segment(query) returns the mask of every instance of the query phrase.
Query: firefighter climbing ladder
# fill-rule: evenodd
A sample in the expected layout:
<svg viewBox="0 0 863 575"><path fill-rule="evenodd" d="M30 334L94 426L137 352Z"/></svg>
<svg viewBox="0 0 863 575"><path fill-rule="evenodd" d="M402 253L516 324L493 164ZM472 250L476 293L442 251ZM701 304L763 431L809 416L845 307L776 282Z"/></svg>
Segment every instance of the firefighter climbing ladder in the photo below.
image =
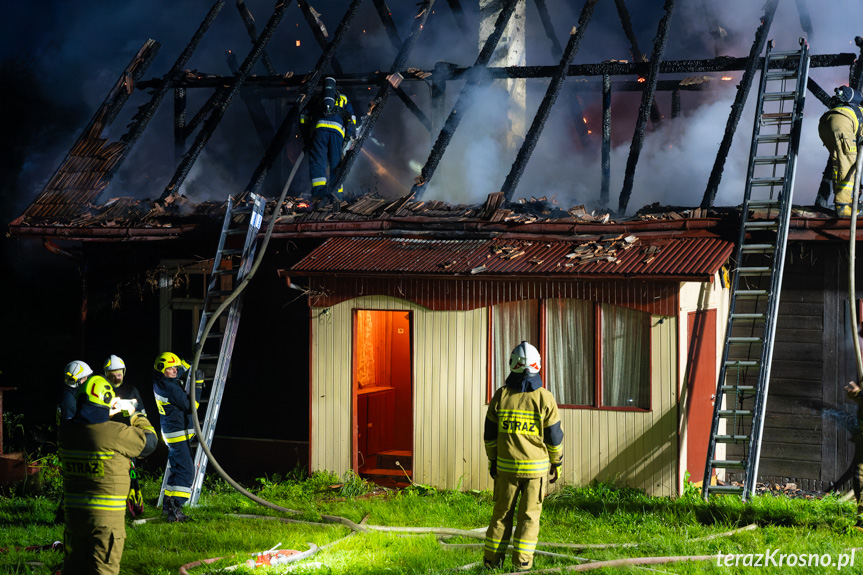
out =
<svg viewBox="0 0 863 575"><path fill-rule="evenodd" d="M745 500L754 494L757 478L786 245L809 64L808 44L801 38L799 51L774 53L772 40L768 44L760 81L736 257L737 267L733 274L728 322L714 405L714 410L702 494L706 500L710 494L738 494ZM726 479L741 477L743 485L710 485L714 470L727 470ZM725 454L716 454L719 445L725 448Z"/></svg>
<svg viewBox="0 0 863 575"><path fill-rule="evenodd" d="M228 295L232 293L225 284L230 284L230 278L236 275L236 283L240 282L250 270L255 257L257 233L261 227L265 202L261 196L251 193L252 203L235 207L232 198L228 197L225 215L209 284L206 293L196 341L196 345L200 344L205 327L215 311ZM209 448L212 444L233 349L242 306L242 293L230 303L227 319L221 331L211 331L203 345L199 365L203 371L213 373L205 418L201 422L202 437L198 441L205 441ZM195 506L199 499L208 461L203 449L196 448L194 460L194 477L189 505ZM245 233L245 240L241 250L230 247L230 238ZM165 470L158 503L161 507L169 475L170 463ZM189 374L186 384L187 394L194 380L194 374Z"/></svg>

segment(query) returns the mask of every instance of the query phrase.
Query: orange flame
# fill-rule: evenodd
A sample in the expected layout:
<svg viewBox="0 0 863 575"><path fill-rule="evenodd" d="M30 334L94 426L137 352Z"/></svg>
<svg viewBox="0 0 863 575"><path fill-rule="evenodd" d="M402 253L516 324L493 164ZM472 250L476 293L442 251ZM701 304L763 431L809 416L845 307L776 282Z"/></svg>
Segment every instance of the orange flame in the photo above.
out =
<svg viewBox="0 0 863 575"><path fill-rule="evenodd" d="M723 81L728 81L732 80L732 77L730 76L724 76L720 79Z"/></svg>

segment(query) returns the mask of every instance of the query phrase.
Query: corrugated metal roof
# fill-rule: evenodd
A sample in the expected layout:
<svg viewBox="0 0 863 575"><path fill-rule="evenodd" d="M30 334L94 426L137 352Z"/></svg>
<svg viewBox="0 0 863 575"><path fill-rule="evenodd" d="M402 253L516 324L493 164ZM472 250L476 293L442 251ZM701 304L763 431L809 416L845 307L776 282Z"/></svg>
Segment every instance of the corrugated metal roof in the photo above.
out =
<svg viewBox="0 0 863 575"><path fill-rule="evenodd" d="M731 255L734 243L716 238L653 238L641 240L635 236L615 236L586 241L532 241L499 239L483 240L439 240L395 238L343 237L330 238L291 268L293 273L312 274L323 273L473 275L528 275L658 277L703 277L715 274Z"/></svg>

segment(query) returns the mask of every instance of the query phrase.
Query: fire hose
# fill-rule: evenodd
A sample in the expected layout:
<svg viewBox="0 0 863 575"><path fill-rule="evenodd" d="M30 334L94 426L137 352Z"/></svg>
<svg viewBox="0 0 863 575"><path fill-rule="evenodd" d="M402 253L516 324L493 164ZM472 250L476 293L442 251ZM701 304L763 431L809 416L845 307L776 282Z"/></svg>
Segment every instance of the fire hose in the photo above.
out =
<svg viewBox="0 0 863 575"><path fill-rule="evenodd" d="M858 211L858 204L860 199L861 171L863 167L863 150L858 142L858 148L851 209L852 210L849 234L849 266L848 293L851 323L853 330L853 338L856 360L858 384L863 376L863 358L861 352L860 335L858 331L858 322L856 300L856 284L855 280L856 270L856 234Z"/></svg>
<svg viewBox="0 0 863 575"><path fill-rule="evenodd" d="M228 306L242 293L256 273L266 251L280 210L303 157L305 153L301 151L296 160L279 198L274 207L263 242L249 271L233 291L226 298L214 312L208 321L195 348L195 353L189 373L196 373L203 348L203 344L215 323ZM255 495L244 488L225 471L214 457L205 441L201 440L197 443L209 459L209 463L230 486L247 498L263 506L282 513L297 514L302 512L280 506ZM326 522L343 524L356 531L365 531L365 528L345 518L335 516L321 515L322 520ZM204 438L196 409L191 409L192 419L195 431L199 438ZM190 396L191 404L195 405L194 386L190 386Z"/></svg>

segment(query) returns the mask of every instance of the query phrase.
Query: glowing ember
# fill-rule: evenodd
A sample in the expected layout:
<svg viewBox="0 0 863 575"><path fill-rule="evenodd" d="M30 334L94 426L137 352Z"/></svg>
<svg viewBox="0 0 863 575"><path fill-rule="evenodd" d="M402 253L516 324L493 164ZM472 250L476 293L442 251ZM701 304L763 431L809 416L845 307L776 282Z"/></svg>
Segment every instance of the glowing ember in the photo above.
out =
<svg viewBox="0 0 863 575"><path fill-rule="evenodd" d="M300 47L301 43L301 42L302 41L298 40L297 39L295 43L296 47Z"/></svg>
<svg viewBox="0 0 863 575"><path fill-rule="evenodd" d="M586 117L581 118L583 119L583 123L587 124L588 122L586 118Z"/></svg>
<svg viewBox="0 0 863 575"><path fill-rule="evenodd" d="M724 76L720 79L723 81L728 81L732 80L732 77L728 76Z"/></svg>
<svg viewBox="0 0 863 575"><path fill-rule="evenodd" d="M646 78L640 77L639 77L637 81L640 83L642 83L646 81Z"/></svg>

